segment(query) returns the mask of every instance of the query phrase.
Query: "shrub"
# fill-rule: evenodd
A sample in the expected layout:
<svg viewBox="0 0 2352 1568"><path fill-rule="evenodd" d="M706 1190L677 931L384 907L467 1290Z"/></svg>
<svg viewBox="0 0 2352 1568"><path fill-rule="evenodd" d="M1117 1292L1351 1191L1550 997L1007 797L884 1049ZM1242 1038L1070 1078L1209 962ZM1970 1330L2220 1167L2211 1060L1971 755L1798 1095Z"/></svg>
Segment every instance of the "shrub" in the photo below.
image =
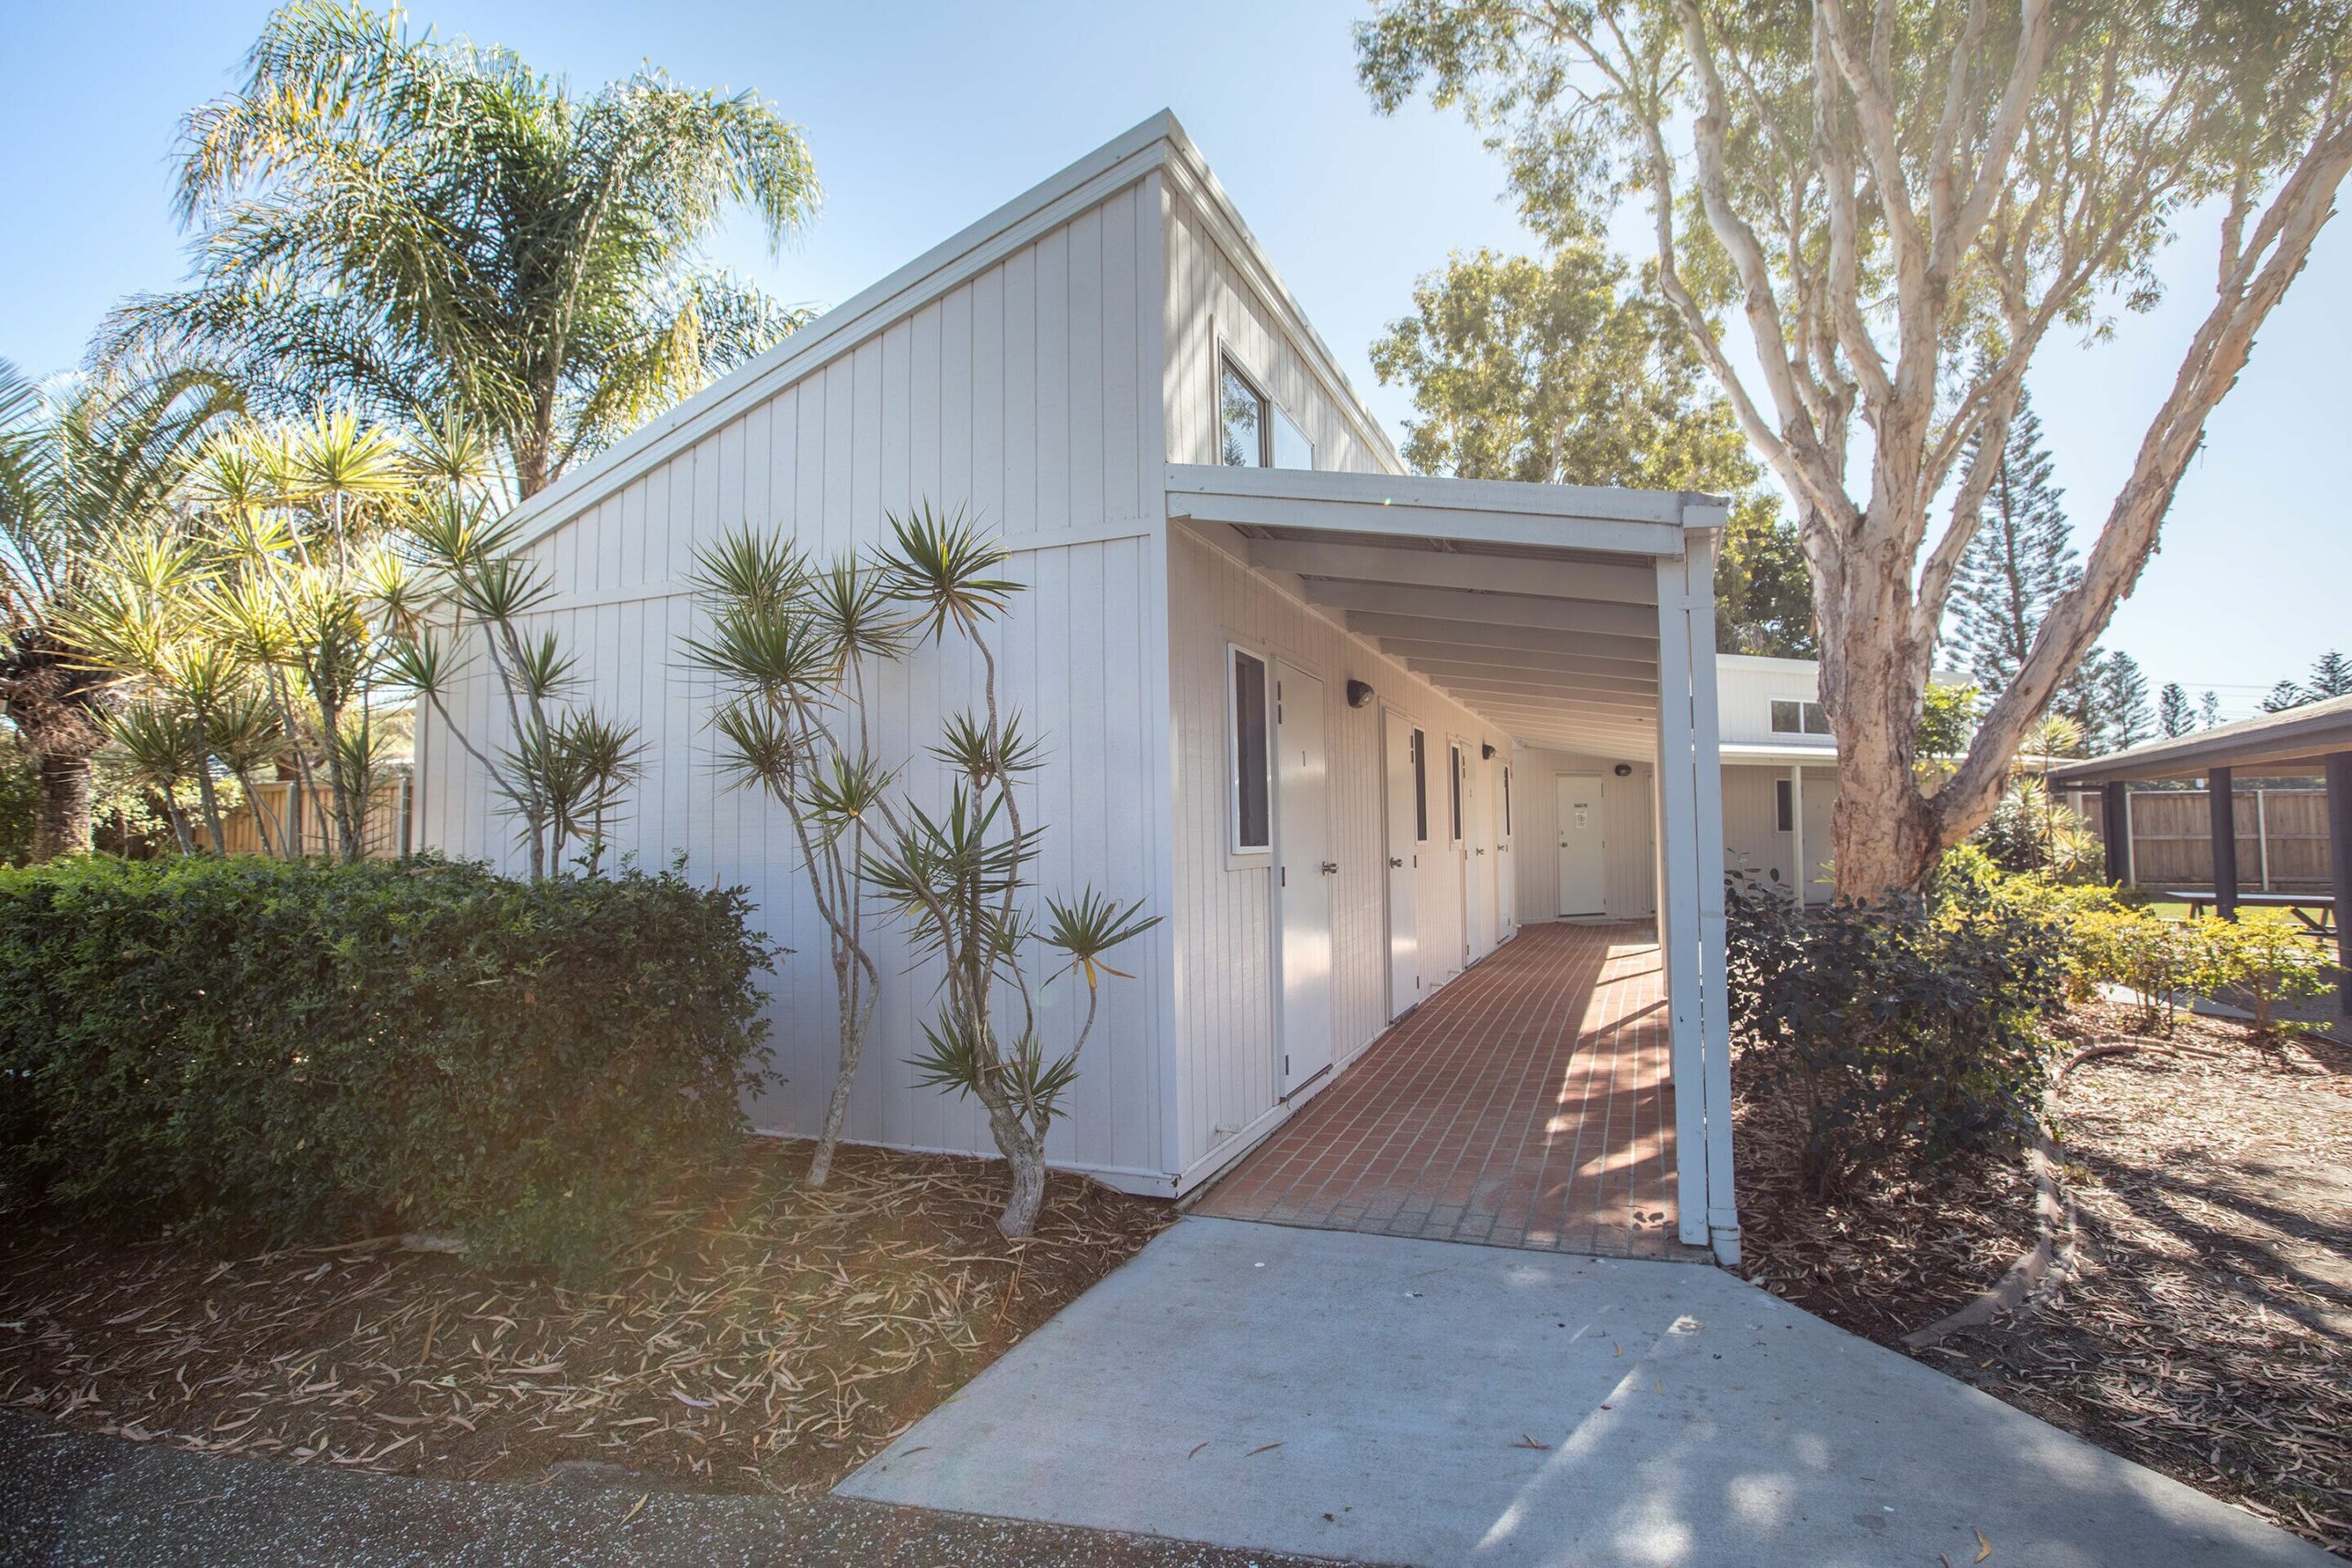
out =
<svg viewBox="0 0 2352 1568"><path fill-rule="evenodd" d="M0 874L0 1166L7 1193L93 1222L143 1228L165 1221L220 1240L321 1241L386 1228L453 1230L484 1258L584 1269L613 1245L631 1212L679 1174L721 1153L742 1131L740 1097L766 1077L754 972L768 965L740 891L698 890L675 873L514 883L477 866L428 860L354 864L198 858L144 863L91 858Z"/></svg>
<svg viewBox="0 0 2352 1568"><path fill-rule="evenodd" d="M2244 998L2251 1008L2254 1032L2266 1035L2277 1028L2276 1010L2279 1004L2324 996L2333 986L2332 972L2322 950L2298 924L2278 911L2245 911L2234 920L2215 919L2193 921L2188 983L2201 995L2214 998L2229 992Z"/></svg>
<svg viewBox="0 0 2352 1568"><path fill-rule="evenodd" d="M2120 985L2133 993L2140 1026L2146 1030L2168 1027L2177 993L2190 986L2199 965L2199 938L2184 924L2137 909L2118 908L2077 911L2067 924L2069 966L2086 990L2100 983Z"/></svg>
<svg viewBox="0 0 2352 1568"><path fill-rule="evenodd" d="M2041 1023L2062 1005L2064 937L2058 919L1962 879L1926 898L1905 897L1880 903L1848 902L1801 912L1778 891L1735 880L1729 892L1731 1021L1747 1047L1761 1052L1772 1089L1793 1098L1805 1122L1802 1175L1818 1197L1833 1198L1898 1162L1932 1168L1975 1152L2013 1147L2038 1129L2052 1050Z"/></svg>

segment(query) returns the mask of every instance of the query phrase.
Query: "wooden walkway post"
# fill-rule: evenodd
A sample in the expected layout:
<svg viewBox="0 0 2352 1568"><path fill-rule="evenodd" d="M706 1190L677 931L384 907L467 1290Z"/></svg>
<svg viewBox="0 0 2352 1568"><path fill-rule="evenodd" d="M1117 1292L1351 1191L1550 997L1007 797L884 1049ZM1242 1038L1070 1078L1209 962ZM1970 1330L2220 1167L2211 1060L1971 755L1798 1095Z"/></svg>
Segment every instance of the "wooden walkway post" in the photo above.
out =
<svg viewBox="0 0 2352 1568"><path fill-rule="evenodd" d="M2232 768L2215 767L2209 770L2209 811L2215 915L2220 919L2235 920L2237 914L2238 873Z"/></svg>

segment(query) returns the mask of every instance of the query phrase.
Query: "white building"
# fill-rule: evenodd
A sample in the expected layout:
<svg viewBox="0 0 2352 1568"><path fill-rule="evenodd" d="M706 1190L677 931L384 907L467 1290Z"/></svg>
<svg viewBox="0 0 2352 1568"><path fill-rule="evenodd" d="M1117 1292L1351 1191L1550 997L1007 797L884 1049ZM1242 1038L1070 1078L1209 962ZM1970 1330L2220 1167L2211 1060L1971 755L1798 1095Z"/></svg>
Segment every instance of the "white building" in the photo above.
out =
<svg viewBox="0 0 2352 1568"><path fill-rule="evenodd" d="M1190 1191L1289 1116L1398 1017L1531 921L1569 913L1658 916L1669 1010L1680 1238L1736 1253L1722 976L1724 830L1761 864L1817 843L1826 787L1806 789L1785 832L1768 827L1776 786L1826 750L1818 738L1772 731L1773 705L1812 696L1801 666L1726 660L1721 699L1742 766L1719 774L1712 571L1724 502L1709 496L1410 477L1180 128L1157 115L889 276L526 504L526 537L557 591L541 615L573 651L599 707L639 726L650 760L618 847L752 890L772 939L793 948L773 987L780 1090L752 1109L763 1127L808 1131L833 1077L830 976L781 810L716 775L707 693L676 651L698 617L688 586L695 549L745 524L791 533L821 557L877 543L892 510L969 505L1003 536L1023 592L1001 632L1009 693L1049 745L1034 815L1048 830L1042 883L1144 899L1166 921L1126 953L1050 1148L1056 1160L1138 1192ZM909 1148L993 1153L978 1107L914 1085L904 1059L933 1001L930 979L885 959L888 981L852 1111L852 1138ZM420 734L420 843L511 863L513 829L465 751L431 721ZM914 758L974 692L971 662L949 649L895 667L880 747ZM500 710L480 681L457 700L459 723L495 737ZM1560 821L1600 838L1552 848Z"/></svg>

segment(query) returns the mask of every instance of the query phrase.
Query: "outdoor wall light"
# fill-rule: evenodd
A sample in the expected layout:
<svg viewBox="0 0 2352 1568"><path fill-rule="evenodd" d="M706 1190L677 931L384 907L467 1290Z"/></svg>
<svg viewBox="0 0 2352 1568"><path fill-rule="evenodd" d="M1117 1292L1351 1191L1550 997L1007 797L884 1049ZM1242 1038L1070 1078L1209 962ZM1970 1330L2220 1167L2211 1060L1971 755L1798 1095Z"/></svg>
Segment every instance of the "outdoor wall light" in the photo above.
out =
<svg viewBox="0 0 2352 1568"><path fill-rule="evenodd" d="M1613 772L1616 777L1626 777L1631 775L1633 769L1631 764L1622 761L1614 765Z"/></svg>
<svg viewBox="0 0 2352 1568"><path fill-rule="evenodd" d="M1346 686L1347 702L1351 708L1361 709L1369 705L1376 694L1372 685L1361 680L1350 679Z"/></svg>
<svg viewBox="0 0 2352 1568"><path fill-rule="evenodd" d="M1491 760L1497 755L1497 749L1490 743L1481 743L1481 760Z"/></svg>

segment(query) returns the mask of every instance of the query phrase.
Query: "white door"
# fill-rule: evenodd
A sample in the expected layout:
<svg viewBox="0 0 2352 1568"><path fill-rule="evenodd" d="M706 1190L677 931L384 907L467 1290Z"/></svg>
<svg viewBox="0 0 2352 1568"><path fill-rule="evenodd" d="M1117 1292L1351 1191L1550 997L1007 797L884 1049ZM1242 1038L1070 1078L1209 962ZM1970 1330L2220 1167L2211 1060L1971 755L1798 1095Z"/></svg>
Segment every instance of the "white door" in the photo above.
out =
<svg viewBox="0 0 2352 1568"><path fill-rule="evenodd" d="M1469 958L1474 961L1490 953L1496 944L1496 863L1492 795L1490 784L1491 763L1464 750L1466 778L1464 842L1467 895Z"/></svg>
<svg viewBox="0 0 2352 1568"><path fill-rule="evenodd" d="M1329 785L1323 682L1297 670L1277 666L1275 694L1278 832L1276 846L1283 987L1280 1025L1281 1091L1285 1096L1330 1066L1333 1059L1332 976L1332 899L1338 867L1329 853L1328 812Z"/></svg>
<svg viewBox="0 0 2352 1568"><path fill-rule="evenodd" d="M1419 765L1422 735L1402 716L1390 709L1384 714L1385 838L1389 968L1388 1018L1395 1020L1420 1001L1417 905L1419 826L1427 808L1425 771Z"/></svg>
<svg viewBox="0 0 2352 1568"><path fill-rule="evenodd" d="M1564 916L1589 916L1604 913L1605 891L1602 822L1602 779L1597 775L1558 775L1555 782L1559 893L1559 913Z"/></svg>

